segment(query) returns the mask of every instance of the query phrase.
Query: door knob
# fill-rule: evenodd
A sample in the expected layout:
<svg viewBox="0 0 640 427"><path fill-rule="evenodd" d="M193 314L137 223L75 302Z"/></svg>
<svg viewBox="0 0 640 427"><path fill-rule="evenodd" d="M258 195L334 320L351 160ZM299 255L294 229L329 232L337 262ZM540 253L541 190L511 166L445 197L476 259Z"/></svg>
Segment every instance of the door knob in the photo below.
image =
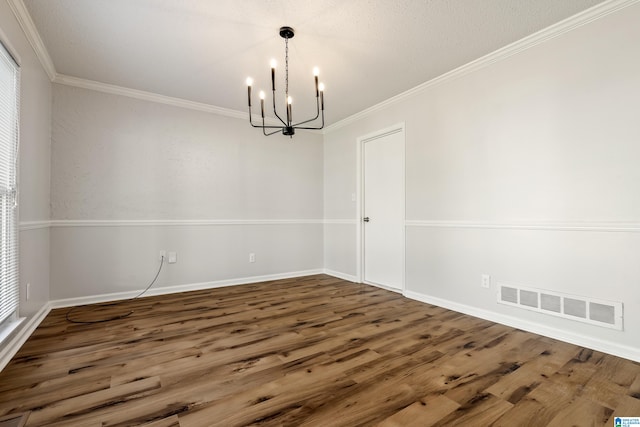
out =
<svg viewBox="0 0 640 427"><path fill-rule="evenodd" d="M369 222L370 220L370 218L368 217L364 217L363 220L365 222Z"/></svg>

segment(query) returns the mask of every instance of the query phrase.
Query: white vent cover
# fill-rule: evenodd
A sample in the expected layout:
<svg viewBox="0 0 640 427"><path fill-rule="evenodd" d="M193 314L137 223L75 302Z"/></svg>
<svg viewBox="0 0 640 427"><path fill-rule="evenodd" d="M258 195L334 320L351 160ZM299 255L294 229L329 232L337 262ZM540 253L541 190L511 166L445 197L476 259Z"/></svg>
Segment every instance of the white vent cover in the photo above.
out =
<svg viewBox="0 0 640 427"><path fill-rule="evenodd" d="M497 299L498 303L517 307L538 312L614 329L623 330L623 303L607 301L587 297L564 294L552 291L499 283Z"/></svg>

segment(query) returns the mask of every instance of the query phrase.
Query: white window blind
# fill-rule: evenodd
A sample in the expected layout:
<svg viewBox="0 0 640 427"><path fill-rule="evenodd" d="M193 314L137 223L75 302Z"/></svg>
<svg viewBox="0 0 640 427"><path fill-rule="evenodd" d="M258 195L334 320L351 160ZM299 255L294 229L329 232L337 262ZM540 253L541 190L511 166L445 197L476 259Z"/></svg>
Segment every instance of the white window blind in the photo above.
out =
<svg viewBox="0 0 640 427"><path fill-rule="evenodd" d="M18 263L17 202L17 162L19 131L19 67L5 48L0 42L0 223L0 328L14 317L17 313L19 298Z"/></svg>

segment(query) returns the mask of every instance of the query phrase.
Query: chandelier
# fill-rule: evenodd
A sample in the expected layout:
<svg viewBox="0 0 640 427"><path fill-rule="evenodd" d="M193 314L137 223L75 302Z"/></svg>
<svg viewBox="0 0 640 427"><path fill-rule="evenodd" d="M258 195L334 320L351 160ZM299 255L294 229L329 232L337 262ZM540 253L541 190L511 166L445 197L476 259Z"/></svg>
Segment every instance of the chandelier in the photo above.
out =
<svg viewBox="0 0 640 427"><path fill-rule="evenodd" d="M286 136L292 137L295 133L295 129L318 130L324 128L324 84L318 82L319 69L316 66L313 70L315 84L316 106L316 113L315 117L300 122L294 123L292 109L292 98L289 94L289 73L288 40L294 37L294 30L290 27L285 26L280 28L279 33L281 37L285 39L285 91L286 111L286 121L277 113L276 102L275 73L276 63L275 59L271 61L271 78L273 109L274 114L281 124L273 125L265 125L265 111L264 107L265 95L264 91L260 91L259 95L261 110L262 124L254 124L252 120L251 108L252 106L252 90L253 80L251 77L247 78L249 117L250 124L256 128L262 128L264 135L269 136L279 132ZM318 128L306 125L318 119L321 115L321 123ZM271 129L277 129L272 132Z"/></svg>

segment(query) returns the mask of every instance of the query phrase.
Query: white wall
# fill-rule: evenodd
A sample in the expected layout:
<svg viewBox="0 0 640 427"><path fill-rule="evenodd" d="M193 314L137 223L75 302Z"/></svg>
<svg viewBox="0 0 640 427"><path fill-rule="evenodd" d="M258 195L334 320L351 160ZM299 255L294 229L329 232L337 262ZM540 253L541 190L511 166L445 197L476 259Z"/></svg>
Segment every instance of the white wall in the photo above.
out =
<svg viewBox="0 0 640 427"><path fill-rule="evenodd" d="M20 315L31 319L49 300L49 231L47 224L49 217L50 189L50 143L51 85L47 76L13 14L7 2L0 2L0 39L16 57L20 66L21 90L19 165L19 221L21 225L19 238L20 260ZM31 283L29 300L26 299L26 284ZM44 226L24 227L30 223L43 223Z"/></svg>
<svg viewBox="0 0 640 427"><path fill-rule="evenodd" d="M52 143L52 299L70 298L137 290L145 287L156 272L159 250L177 251L178 263L166 265L156 286L160 287L195 284L321 270L323 265L322 241L323 187L322 135L301 132L292 140L279 135L266 138L246 121L89 90L54 84ZM256 263L248 263L249 252L256 253Z"/></svg>
<svg viewBox="0 0 640 427"><path fill-rule="evenodd" d="M354 196L356 195L356 176L353 171L356 164L356 147L348 135L344 138L340 137L341 131L325 136L324 143L324 216L325 220L324 237L324 267L333 274L351 280L356 280L356 254L354 245L356 240L355 228L356 216Z"/></svg>
<svg viewBox="0 0 640 427"><path fill-rule="evenodd" d="M356 190L356 138L402 121L406 123L406 292L493 318L510 318L540 330L547 328L585 343L615 346L620 352L640 359L640 174L640 127L640 60L636 41L640 39L640 4L636 4L473 72L440 82L325 134L325 215L335 220L355 218L356 212L349 195ZM625 303L625 331L620 332L498 305L495 292L480 288L480 274L491 274L494 282L505 282ZM344 266L333 253L339 245L325 246L325 268L348 274L356 274L355 237L349 249L339 248L353 262ZM346 234L343 223L325 228L326 241L336 241ZM350 226L355 236L356 223Z"/></svg>

